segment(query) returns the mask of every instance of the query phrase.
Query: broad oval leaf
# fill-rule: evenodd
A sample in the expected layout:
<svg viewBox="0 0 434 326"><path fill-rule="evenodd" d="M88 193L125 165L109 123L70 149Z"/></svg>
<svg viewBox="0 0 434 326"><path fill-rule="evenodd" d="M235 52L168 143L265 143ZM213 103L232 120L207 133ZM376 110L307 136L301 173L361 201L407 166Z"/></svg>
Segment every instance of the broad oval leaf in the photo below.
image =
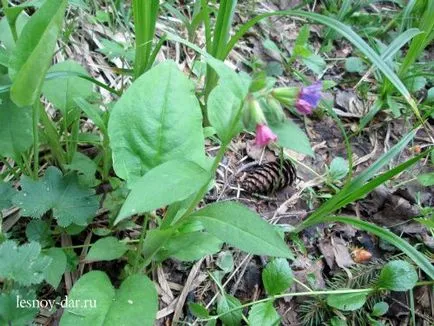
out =
<svg viewBox="0 0 434 326"><path fill-rule="evenodd" d="M168 161L176 159L187 159L201 164L205 159L201 109L194 93L194 85L177 67L173 61L166 61L153 68L136 80L115 105L110 117L108 129L113 155L113 166L117 175L132 184L140 177L153 168Z"/></svg>
<svg viewBox="0 0 434 326"><path fill-rule="evenodd" d="M242 318L242 308L229 312L227 312L237 307L240 307L241 305L240 301L236 298L230 295L224 295L219 298L217 305L217 314L224 314L220 318L223 323L228 326L239 326Z"/></svg>
<svg viewBox="0 0 434 326"><path fill-rule="evenodd" d="M19 106L32 105L39 96L46 73L50 65L57 37L60 32L67 3L67 0L46 0L43 6L33 15L25 26L18 40L9 62L9 73L13 82L11 90L11 99Z"/></svg>
<svg viewBox="0 0 434 326"><path fill-rule="evenodd" d="M361 308L365 304L368 293L364 292L354 293L335 294L331 294L327 296L327 304L330 306L343 311L353 311Z"/></svg>
<svg viewBox="0 0 434 326"><path fill-rule="evenodd" d="M178 233L170 238L158 254L158 260L162 261L168 257L172 257L182 261L194 261L200 259L205 256L216 253L221 249L222 241L211 234L204 232L187 232L185 233Z"/></svg>
<svg viewBox="0 0 434 326"><path fill-rule="evenodd" d="M15 158L19 157L19 155L28 149L33 144L32 121L31 109L27 107L18 107L9 99L9 93L0 93L0 156ZM0 84L6 79L0 78Z"/></svg>
<svg viewBox="0 0 434 326"><path fill-rule="evenodd" d="M93 85L90 81L82 78L76 75L72 75L65 78L46 80L42 88L43 93L47 98L56 108L60 109L63 114L77 107L77 105L73 99L80 98L87 98L92 95ZM63 62L58 63L50 68L48 72L56 72L75 73L88 76L87 71L78 63L72 60L68 60Z"/></svg>
<svg viewBox="0 0 434 326"><path fill-rule="evenodd" d="M119 241L116 237L106 237L101 239L100 239L93 244L87 255L85 260L89 262L90 261L107 261L117 259L121 257L128 249L127 245L123 242Z"/></svg>
<svg viewBox="0 0 434 326"><path fill-rule="evenodd" d="M412 289L416 284L418 280L418 276L416 271L412 265L406 261L399 260L395 260L387 263L382 269L378 280L376 285L381 288L385 288L389 290L396 291L406 291Z"/></svg>
<svg viewBox="0 0 434 326"><path fill-rule="evenodd" d="M53 288L57 288L62 278L62 276L65 272L67 265L67 258L64 252L61 248L57 248L53 247L45 251L45 255L51 258L51 262L48 267L45 271L45 279L49 284L53 286Z"/></svg>
<svg viewBox="0 0 434 326"><path fill-rule="evenodd" d="M116 224L133 214L137 214L151 211L169 204L185 199L198 190L209 180L209 172L204 169L194 162L181 160L173 160L162 164L152 169L132 185L132 189L121 209L119 214L115 221Z"/></svg>
<svg viewBox="0 0 434 326"><path fill-rule="evenodd" d="M241 103L240 99L233 94L223 83L214 88L210 94L208 101L207 110L208 118L211 124L215 129L219 137L224 143L228 143L235 134L242 129L240 117L236 115L239 112ZM234 120L238 118L238 122Z"/></svg>
<svg viewBox="0 0 434 326"><path fill-rule="evenodd" d="M262 278L265 289L268 295L276 295L282 293L290 287L293 282L294 277L291 269L287 260L283 258L278 258L270 261L265 268L262 273Z"/></svg>
<svg viewBox="0 0 434 326"><path fill-rule="evenodd" d="M87 326L114 326L121 325L144 326L152 326L156 316L158 300L156 290L151 280L144 275L135 274L130 276L124 280L119 289L115 291L107 275L100 271L92 271L82 276L74 285L68 297L68 302L78 302L77 306L72 307L65 304L65 309L62 317L60 321L60 326L74 326L78 325Z"/></svg>
<svg viewBox="0 0 434 326"><path fill-rule="evenodd" d="M277 312L273 306L273 301L267 301L269 302L259 303L252 306L249 312L248 320L250 325L257 326L255 325L268 326L279 325L280 320L280 316Z"/></svg>
<svg viewBox="0 0 434 326"><path fill-rule="evenodd" d="M285 120L284 122L276 124L271 124L270 127L277 136L278 137L277 141L282 147L293 150L300 153L308 155L313 157L314 153L312 149L308 138L304 132L291 120Z"/></svg>
<svg viewBox="0 0 434 326"><path fill-rule="evenodd" d="M284 241L273 227L261 218L258 214L239 204L230 202L222 202L209 205L193 214L194 217L202 223L207 231L223 241L240 249L253 254L293 258L292 254Z"/></svg>

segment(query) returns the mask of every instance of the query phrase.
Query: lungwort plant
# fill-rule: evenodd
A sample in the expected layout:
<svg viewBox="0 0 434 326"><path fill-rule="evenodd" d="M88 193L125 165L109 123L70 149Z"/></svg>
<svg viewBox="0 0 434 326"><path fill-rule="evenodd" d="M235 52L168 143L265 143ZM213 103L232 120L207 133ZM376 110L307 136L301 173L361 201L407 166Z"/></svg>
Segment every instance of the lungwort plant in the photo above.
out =
<svg viewBox="0 0 434 326"><path fill-rule="evenodd" d="M134 80L127 89L115 89L90 77L77 62L67 61L51 66L52 57L61 34L67 4L67 0L48 0L11 7L2 0L4 16L1 21L0 75L0 153L6 182L0 183L0 209L8 209L6 218L0 226L0 324L23 325L29 323L39 310L34 307L22 310L16 303L18 297L33 303L44 282L55 288L59 287L63 274L68 281L68 301L64 308L60 325L153 325L158 307L157 291L149 276L157 265L169 258L192 262L220 251L224 243L251 254L275 257L262 273L268 298L242 306L237 299L226 294L215 277L221 291L216 315L210 315L204 307L197 305L190 308L204 321L219 318L228 325L241 323L242 308L253 305L247 318L252 325L273 325L279 320L272 301L282 296L325 295L328 306L343 311L359 309L370 294L385 290L411 290L418 280L412 264L396 261L385 266L375 286L364 289L347 289L320 291L308 288L307 292L283 294L294 280L287 262L295 257L286 241L288 232L267 222L242 204L230 201L203 204L203 198L212 187L217 169L233 138L245 130L256 132L256 145L262 147L269 144L314 156L307 136L285 113L286 108L297 114L310 114L318 106L324 86L321 81L304 87L277 87L274 80L261 75L252 77L232 70L222 62L249 28L261 20L273 16L293 15L324 24L347 38L373 63L416 110L416 105L407 89L392 69L364 40L345 25L333 19L313 13L298 10L264 13L245 23L232 36L231 31L236 1L221 1L213 20L214 8L205 1L196 1L192 21L188 21L190 41L168 33L161 40L155 41L156 24L161 7L158 1L132 1L135 30L135 51ZM355 201L423 158L426 153L419 154L389 171L378 174L414 137L416 129L401 140L364 172L352 178L351 149L348 145L349 175L342 189L290 232L297 233L317 223L343 222L375 234L402 250L430 279L434 279L434 269L424 254L388 230L354 218L333 215L338 210ZM157 53L165 42L178 42L194 50L207 65L207 78L203 89L197 89L196 81L182 72L174 61L156 62ZM126 261L120 285L116 288L107 274L101 271L89 271L72 283L85 264L122 258ZM104 226L90 230L100 239L73 245L71 237L91 228L102 202L109 211ZM101 112L93 102L95 84L119 97L107 112ZM89 117L99 129L98 136L80 130L80 116ZM206 155L204 131L211 131L217 143L216 155ZM195 29L204 25L206 38L205 50L192 43ZM78 151L78 144L94 144L99 153L92 159ZM116 190L103 199L94 192L99 183L110 184ZM25 236L15 238L10 227L18 221L25 225ZM49 116L44 105L47 99L58 111L58 117ZM132 230L139 230L139 236L118 238ZM30 6L38 6L30 18L25 11ZM86 248L79 258L74 249ZM176 8L165 6L166 10L176 14ZM400 272L408 274L404 285ZM95 299L96 306L82 303Z"/></svg>

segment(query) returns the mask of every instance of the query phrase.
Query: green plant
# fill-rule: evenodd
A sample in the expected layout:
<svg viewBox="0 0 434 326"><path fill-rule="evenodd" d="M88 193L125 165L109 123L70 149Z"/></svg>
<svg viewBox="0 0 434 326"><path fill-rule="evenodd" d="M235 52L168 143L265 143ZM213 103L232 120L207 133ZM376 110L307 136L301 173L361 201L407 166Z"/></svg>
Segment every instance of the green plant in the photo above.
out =
<svg viewBox="0 0 434 326"><path fill-rule="evenodd" d="M72 287L69 299L85 305L65 305L60 325L116 324L120 321L130 324L153 325L159 301L156 289L147 275L168 258L192 262L218 252L224 243L252 254L275 257L263 271L263 282L268 298L244 304L224 291L219 273L211 275L220 290L216 316L199 305L191 305L191 310L203 320L221 319L225 324L238 324L244 318L252 324L275 324L280 319L272 304L278 297L307 295L324 296L322 302L335 310L352 311L362 307L369 296L385 290L410 291L417 283L417 274L409 263L397 261L386 264L373 287L317 291L306 286L307 292L284 293L294 280L287 259L294 259L294 254L285 241L286 234L243 205L228 201L203 204L204 197L212 186L218 167L233 139L244 130L256 131L256 145L263 147L272 142L282 153L284 147L312 157L313 151L306 135L285 113L284 108L299 115L311 113L319 103L324 84L319 82L303 87L277 87L273 79L260 72L252 76L232 71L223 62L235 45L254 24L267 17L293 15L324 24L348 38L384 75L404 97L420 119L418 107L403 82L386 61L405 43L417 34L415 30L409 30L380 55L349 27L329 17L299 10L264 13L246 22L230 37L236 1L221 1L212 29L212 7L205 1L196 2L192 21L187 24L189 41L169 33L153 44L160 5L158 1L133 1L135 32L134 82L126 89L115 89L90 77L78 63L69 60L50 66L67 5L66 1L46 0L20 29L19 17L30 4L11 7L3 0L7 37L2 36L0 91L0 153L5 167L20 187L16 190L8 183L0 183L0 208L18 207L25 229L27 244L0 229L0 280L0 323L30 323L37 311L30 309L21 317L19 307L12 307L18 295L25 301L34 299L43 281L57 288L63 274L87 263L123 259L125 264L118 290L104 272L94 271L84 274ZM319 223L343 222L375 234L399 248L430 278L434 280L434 270L426 256L398 236L380 227L354 218L334 215L340 209L359 199L425 157L430 150L415 156L388 171L378 174L413 138L419 127L412 131L362 173L353 178L352 155L347 136L344 132L348 159L334 159L328 172L328 181L337 193L288 233L294 240L302 230ZM197 92L195 82L180 71L175 62L170 60L154 65L157 54L165 41L178 42L196 51L208 65L204 92ZM286 62L288 67L298 58L307 64L318 58L307 45L309 29L302 27L293 55ZM116 189L104 199L104 207L111 209L103 221L94 221L99 214L100 198L92 188L100 184ZM99 109L100 101L94 97L94 84L120 97L113 105L107 105L105 113ZM205 151L204 120L212 127L217 153L210 158ZM84 230L90 230L99 239L76 245L70 239ZM193 43L194 32L202 21L205 28L205 51ZM80 120L85 115L98 127L99 134L80 132ZM79 151L79 143L94 145L98 152L94 160ZM41 100L41 94L60 112L57 117L49 116ZM232 270L232 263L222 259L218 264L223 273ZM79 248L89 251L80 258L73 250ZM247 317L239 310L252 305ZM128 232L132 229L141 231L131 239ZM343 130L342 125L331 110L327 110ZM381 308L372 311L372 318L380 315ZM165 5L169 12L178 13L173 6ZM420 54L420 47L415 47L412 55ZM112 8L120 8L121 2L115 2Z"/></svg>

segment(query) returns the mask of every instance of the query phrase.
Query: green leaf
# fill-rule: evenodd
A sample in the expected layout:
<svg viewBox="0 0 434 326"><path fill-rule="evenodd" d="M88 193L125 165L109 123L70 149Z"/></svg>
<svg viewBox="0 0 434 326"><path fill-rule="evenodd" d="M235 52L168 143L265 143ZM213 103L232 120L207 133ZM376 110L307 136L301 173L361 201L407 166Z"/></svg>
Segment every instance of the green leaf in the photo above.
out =
<svg viewBox="0 0 434 326"><path fill-rule="evenodd" d="M362 74L367 68L363 61L363 60L358 57L348 57L345 61L345 68L348 72L353 73L357 73Z"/></svg>
<svg viewBox="0 0 434 326"><path fill-rule="evenodd" d="M16 190L8 183L6 183L2 181L0 181L0 212L1 214L1 210L8 208L12 206L12 197L16 194Z"/></svg>
<svg viewBox="0 0 434 326"><path fill-rule="evenodd" d="M190 311L195 317L202 318L207 318L210 316L206 308L200 304L194 303L188 303L188 306Z"/></svg>
<svg viewBox="0 0 434 326"><path fill-rule="evenodd" d="M346 321L336 316L334 316L334 317L330 319L330 326L347 326L347 325Z"/></svg>
<svg viewBox="0 0 434 326"><path fill-rule="evenodd" d="M308 155L314 158L314 153L311 147L309 140L306 135L295 123L290 120L285 120L285 122L278 124L273 124L269 126L278 137L278 144L285 148L293 150L300 153Z"/></svg>
<svg viewBox="0 0 434 326"><path fill-rule="evenodd" d="M185 233L179 233L171 237L164 246L161 252L158 253L158 260L162 261L170 257L172 257L182 261L194 261L202 258L202 257L216 253L221 249L222 241L211 234L204 232L187 232Z"/></svg>
<svg viewBox="0 0 434 326"><path fill-rule="evenodd" d="M349 166L348 161L341 157L335 157L330 164L329 175L332 180L338 180L342 179L348 174L349 170Z"/></svg>
<svg viewBox="0 0 434 326"><path fill-rule="evenodd" d="M18 247L14 241L8 240L0 244L0 279L9 279L15 281L24 286L41 283L44 279L45 273L51 262L51 258L41 255L41 248L39 244L35 242L31 242Z"/></svg>
<svg viewBox="0 0 434 326"><path fill-rule="evenodd" d="M40 220L32 220L27 224L26 229L26 234L28 241L34 241L39 242L42 247L52 246L54 243L51 233L50 227L46 221Z"/></svg>
<svg viewBox="0 0 434 326"><path fill-rule="evenodd" d="M385 288L389 290L396 291L406 291L412 289L416 284L418 280L418 276L416 271L412 265L406 261L399 260L395 260L387 263L382 269L378 280L376 285L380 288Z"/></svg>
<svg viewBox="0 0 434 326"><path fill-rule="evenodd" d="M100 261L108 261L117 259L123 256L128 249L127 245L123 242L119 241L116 237L106 237L101 239L100 239L93 244L87 255L85 259L87 262Z"/></svg>
<svg viewBox="0 0 434 326"><path fill-rule="evenodd" d="M220 252L216 261L216 265L223 271L226 273L229 273L233 271L234 267L233 255L232 254L230 251L224 251Z"/></svg>
<svg viewBox="0 0 434 326"><path fill-rule="evenodd" d="M16 159L20 158L20 154L29 149L33 142L32 123L32 119L31 110L27 107L18 107L9 99L9 93L0 93L0 156L9 157ZM0 84L6 79L0 78Z"/></svg>
<svg viewBox="0 0 434 326"><path fill-rule="evenodd" d="M374 306L372 310L372 311L371 315L377 317L384 315L388 310L389 309L389 305L385 302L377 302Z"/></svg>
<svg viewBox="0 0 434 326"><path fill-rule="evenodd" d="M60 248L55 248L53 247L44 252L44 255L51 258L51 262L45 272L45 276L44 277L46 281L56 289L58 286L62 278L62 276L65 272L67 263L67 259L64 251Z"/></svg>
<svg viewBox="0 0 434 326"><path fill-rule="evenodd" d="M70 110L77 108L77 106L73 99L78 98L87 98L91 96L93 92L93 84L87 80L74 75L72 75L65 78L46 80L43 85L42 92L47 98L56 108L60 109L63 115ZM76 62L71 60L67 60L59 63L51 67L48 72L64 72L69 73L71 72L80 74L85 76L89 76L86 70L81 65Z"/></svg>
<svg viewBox="0 0 434 326"><path fill-rule="evenodd" d="M153 168L168 161L176 159L188 159L200 164L205 160L204 147L204 139L202 131L202 117L200 105L194 93L194 85L177 67L173 61L166 61L153 68L136 80L121 97L111 112L108 129L113 153L113 166L117 175L132 184L140 177Z"/></svg>
<svg viewBox="0 0 434 326"><path fill-rule="evenodd" d="M187 198L205 185L209 179L209 173L197 164L190 161L178 160L173 160L164 163L152 169L132 185L132 189L115 221L115 225L131 215L148 212Z"/></svg>
<svg viewBox="0 0 434 326"><path fill-rule="evenodd" d="M251 325L271 326L275 325L279 325L280 319L280 315L278 314L273 306L273 301L269 301L264 303L259 303L252 306L249 312L248 320Z"/></svg>
<svg viewBox="0 0 434 326"><path fill-rule="evenodd" d="M322 75L327 66L325 60L319 55L315 54L311 54L302 58L303 63L311 70L316 74L318 75Z"/></svg>
<svg viewBox="0 0 434 326"><path fill-rule="evenodd" d="M293 256L286 244L273 227L265 221L257 214L245 207L239 204L230 202L223 202L209 205L193 214L194 217L202 223L207 231L223 241L240 249L253 254L293 258Z"/></svg>
<svg viewBox="0 0 434 326"><path fill-rule="evenodd" d="M14 204L22 209L21 213L25 216L29 216L38 219L48 210L53 209L53 214L60 226L66 227L74 223L83 226L88 224L88 219L94 217L99 206L98 198L94 195L94 191L80 185L76 174L72 173L62 176L62 172L58 169L54 167L49 167L42 179L36 181L26 176L21 177L21 185L22 189L13 199Z"/></svg>
<svg viewBox="0 0 434 326"><path fill-rule="evenodd" d="M11 53L15 47L15 42L8 22L6 17L3 17L0 21L0 40L2 43L5 49L7 54ZM16 26L18 37L21 33L21 32L26 24L30 18L26 13L21 13L18 17L16 21Z"/></svg>
<svg viewBox="0 0 434 326"><path fill-rule="evenodd" d="M174 231L171 227L167 229L155 229L148 231L145 239L143 243L143 247L142 252L145 262L144 261L145 268L150 263L152 259L171 237Z"/></svg>
<svg viewBox="0 0 434 326"><path fill-rule="evenodd" d="M241 101L229 90L224 85L219 85L212 90L209 96L208 101L207 110L208 118L212 126L214 127L223 143L227 143L242 129L241 120L237 114L240 110ZM236 118L239 121L235 121Z"/></svg>
<svg viewBox="0 0 434 326"><path fill-rule="evenodd" d="M278 258L270 261L265 268L262 273L262 278L265 289L268 295L272 296L273 295L281 294L289 288L293 282L294 277L291 269L287 260L283 258Z"/></svg>
<svg viewBox="0 0 434 326"><path fill-rule="evenodd" d="M418 175L417 179L422 185L427 187L432 186L434 185L434 172L430 172L432 173L427 173Z"/></svg>
<svg viewBox="0 0 434 326"><path fill-rule="evenodd" d="M11 90L11 99L19 106L23 106L32 105L39 96L44 81L45 75L50 65L55 45L62 26L63 18L67 3L67 0L46 0L43 6L33 15L25 26L18 40L15 48L11 56L9 66L10 68L9 73L13 82Z"/></svg>
<svg viewBox="0 0 434 326"><path fill-rule="evenodd" d="M360 309L366 303L367 293L346 293L344 294L333 294L327 296L327 304L332 307L344 311L354 311Z"/></svg>
<svg viewBox="0 0 434 326"><path fill-rule="evenodd" d="M217 305L217 313L220 314L227 313L219 317L223 323L228 326L239 326L242 318L242 308L228 313L227 312L237 307L240 307L241 305L240 301L236 298L230 295L224 295L219 298Z"/></svg>
<svg viewBox="0 0 434 326"><path fill-rule="evenodd" d="M9 293L0 293L0 325L26 326L31 325L34 320L34 318L39 311L39 309L27 305L28 300L36 300L36 295L33 289L20 288L19 290L13 290ZM18 307L17 304L17 299L18 301Z"/></svg>
<svg viewBox="0 0 434 326"><path fill-rule="evenodd" d="M85 155L77 151L74 155L72 160L70 164L66 164L65 167L69 170L73 171L77 171L80 183L84 185L89 187L93 187L99 184L99 182L95 176L97 168L97 164L92 159Z"/></svg>
<svg viewBox="0 0 434 326"><path fill-rule="evenodd" d="M92 271L82 276L75 284L68 296L68 300L76 300L80 303L79 307L66 307L60 322L60 326L115 326L120 325L143 326L153 326L157 310L157 292L151 280L144 275L132 275L123 281L120 287L117 291L113 288L107 275L100 271Z"/></svg>

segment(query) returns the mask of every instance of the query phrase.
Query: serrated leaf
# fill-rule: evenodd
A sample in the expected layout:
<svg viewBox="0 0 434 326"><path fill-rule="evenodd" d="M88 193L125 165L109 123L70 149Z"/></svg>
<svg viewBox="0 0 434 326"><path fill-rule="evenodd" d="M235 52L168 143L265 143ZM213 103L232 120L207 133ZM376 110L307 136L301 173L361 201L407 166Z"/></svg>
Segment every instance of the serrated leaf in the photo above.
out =
<svg viewBox="0 0 434 326"><path fill-rule="evenodd" d="M67 3L67 0L47 0L42 7L33 14L23 30L12 53L9 65L9 73L13 82L11 89L11 99L19 106L23 106L32 105L39 96L45 76L50 64L57 37L60 32Z"/></svg>
<svg viewBox="0 0 434 326"><path fill-rule="evenodd" d="M138 214L148 212L187 198L192 194L204 186L209 181L209 172L194 162L182 160L173 160L164 163L154 168L140 178L132 185L132 189L123 205L119 214L115 221L115 224L134 214Z"/></svg>
<svg viewBox="0 0 434 326"><path fill-rule="evenodd" d="M34 318L39 311L39 309L27 305L28 300L36 300L36 295L33 289L21 288L17 290L13 290L9 293L0 293L0 325L4 325L23 326L32 325ZM22 302L23 308L20 307Z"/></svg>
<svg viewBox="0 0 434 326"><path fill-rule="evenodd" d="M363 61L363 60L358 57L350 57L345 60L345 68L348 72L353 73L357 73L362 74L367 68Z"/></svg>
<svg viewBox="0 0 434 326"><path fill-rule="evenodd" d="M239 326L242 318L242 308L228 313L227 312L237 307L240 307L241 305L240 301L236 298L230 295L225 295L220 297L217 303L217 313L220 314L227 313L219 317L223 323L228 326Z"/></svg>
<svg viewBox="0 0 434 326"><path fill-rule="evenodd" d="M276 295L282 293L290 287L293 282L294 277L291 269L287 260L282 258L278 258L270 261L265 268L262 273L262 278L264 286L268 295Z"/></svg>
<svg viewBox="0 0 434 326"><path fill-rule="evenodd" d="M24 286L28 286L34 284L39 284L44 280L45 272L51 262L51 258L41 255L41 248L39 244L35 242L32 242L19 246L12 240L7 240L0 245L0 278L13 280Z"/></svg>
<svg viewBox="0 0 434 326"><path fill-rule="evenodd" d="M50 227L46 221L40 220L31 220L26 227L26 236L28 241L32 241L39 242L42 248L53 245L54 242L51 236L51 232Z"/></svg>
<svg viewBox="0 0 434 326"><path fill-rule="evenodd" d="M327 296L327 304L332 307L344 311L354 311L361 308L366 303L367 293L346 293L344 294L332 294Z"/></svg>
<svg viewBox="0 0 434 326"><path fill-rule="evenodd" d="M32 121L31 110L27 107L18 107L10 100L9 93L0 93L0 156L9 157L16 159L18 158L20 154L27 150L33 144ZM6 77L0 78L0 85L5 81L9 80L4 78Z"/></svg>
<svg viewBox="0 0 434 326"><path fill-rule="evenodd" d="M418 280L418 276L416 271L412 265L406 261L398 260L387 262L387 264L381 270L379 278L376 283L377 287L386 289L394 291L406 291L412 289L416 284Z"/></svg>
<svg viewBox="0 0 434 326"><path fill-rule="evenodd" d="M96 179L95 174L97 169L97 165L92 159L85 155L77 151L74 155L72 160L70 164L64 166L69 170L78 172L79 181L84 185L89 187L94 187L100 182Z"/></svg>
<svg viewBox="0 0 434 326"><path fill-rule="evenodd" d="M12 197L15 195L16 191L9 183L6 183L2 181L0 181L0 212L1 214L1 210L8 208L12 206Z"/></svg>
<svg viewBox="0 0 434 326"><path fill-rule="evenodd" d="M332 180L338 180L342 179L348 174L349 170L349 166L348 161L341 157L335 157L330 164L329 175Z"/></svg>
<svg viewBox="0 0 434 326"><path fill-rule="evenodd" d="M68 300L77 300L81 303L81 307L67 307L64 312L60 321L60 326L94 326L98 325L111 326L123 325L136 326L153 326L156 315L158 302L157 293L154 285L150 279L144 275L135 274L130 276L123 281L119 289L115 291L108 277L105 273L98 271L93 271L84 275L75 283L68 296ZM88 304L83 306L87 299Z"/></svg>
<svg viewBox="0 0 434 326"><path fill-rule="evenodd" d="M249 312L248 320L251 326L268 326L279 325L280 320L280 316L277 312L273 306L273 301L269 301L264 303L259 303L252 306Z"/></svg>
<svg viewBox="0 0 434 326"><path fill-rule="evenodd" d="M293 258L292 254L283 240L272 226L266 222L257 214L245 207L239 204L231 202L222 202L209 205L193 214L194 218L202 223L207 231L223 241L238 248L247 252L259 255L266 255Z"/></svg>
<svg viewBox="0 0 434 326"><path fill-rule="evenodd" d="M422 185L427 187L432 186L434 185L434 172L430 172L432 173L426 173L418 175L417 179Z"/></svg>
<svg viewBox="0 0 434 326"><path fill-rule="evenodd" d="M123 256L128 249L127 245L123 242L119 241L116 237L106 237L101 239L100 239L93 244L87 255L85 259L87 262L100 261L108 261L117 259Z"/></svg>
<svg viewBox="0 0 434 326"><path fill-rule="evenodd" d="M93 92L93 85L90 81L74 75L72 75L65 78L61 78L48 80L45 81L42 90L43 93L48 100L65 115L69 111L76 108L77 106L74 100L76 98L83 98L85 99L91 96ZM56 72L77 73L85 76L89 76L86 70L78 63L72 60L68 60L56 64L49 69L48 72Z"/></svg>
<svg viewBox="0 0 434 326"><path fill-rule="evenodd" d="M285 148L293 150L300 153L308 155L312 157L314 156L314 154L308 138L304 132L293 122L290 120L286 120L283 123L270 125L270 127L274 133L278 136L278 144Z"/></svg>
<svg viewBox="0 0 434 326"><path fill-rule="evenodd" d="M210 316L206 308L203 306L199 304L195 303L189 303L188 306L190 311L195 317L202 318L207 318Z"/></svg>
<svg viewBox="0 0 434 326"><path fill-rule="evenodd" d="M44 255L51 258L51 262L45 272L44 277L46 281L56 289L60 282L62 278L62 276L65 272L67 264L67 260L66 256L64 252L61 248L50 248L44 252Z"/></svg>
<svg viewBox="0 0 434 326"><path fill-rule="evenodd" d="M201 109L198 101L194 93L194 85L177 67L173 61L166 61L151 69L135 81L121 97L111 112L108 129L113 153L113 166L117 175L132 184L138 179L153 168L171 160L180 159L188 159L202 165L205 159Z"/></svg>
<svg viewBox="0 0 434 326"><path fill-rule="evenodd" d="M14 204L22 209L22 215L38 219L46 212L52 208L53 214L60 226L66 227L74 223L78 225L84 226L88 224L88 219L94 216L99 206L98 198L94 195L94 191L79 184L77 176L74 172L63 176L61 171L54 167L49 167L46 171L44 177L36 181L24 175L21 180L22 191L15 195L13 199Z"/></svg>

